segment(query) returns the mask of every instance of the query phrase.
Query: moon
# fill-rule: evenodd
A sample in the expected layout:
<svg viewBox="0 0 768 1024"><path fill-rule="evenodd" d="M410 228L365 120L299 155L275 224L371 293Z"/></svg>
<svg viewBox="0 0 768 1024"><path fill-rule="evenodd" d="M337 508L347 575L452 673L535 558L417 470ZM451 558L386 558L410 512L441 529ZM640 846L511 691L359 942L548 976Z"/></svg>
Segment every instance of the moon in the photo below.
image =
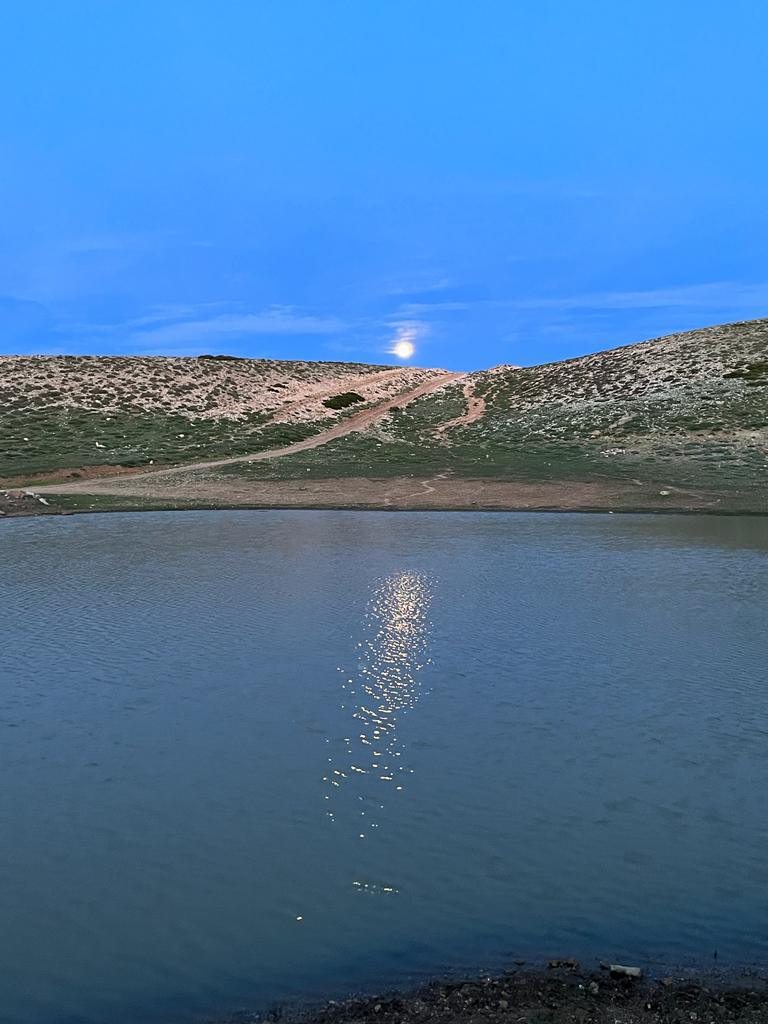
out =
<svg viewBox="0 0 768 1024"><path fill-rule="evenodd" d="M408 359L412 357L415 351L414 346L411 342L403 340L396 343L392 351L399 358L404 359Z"/></svg>

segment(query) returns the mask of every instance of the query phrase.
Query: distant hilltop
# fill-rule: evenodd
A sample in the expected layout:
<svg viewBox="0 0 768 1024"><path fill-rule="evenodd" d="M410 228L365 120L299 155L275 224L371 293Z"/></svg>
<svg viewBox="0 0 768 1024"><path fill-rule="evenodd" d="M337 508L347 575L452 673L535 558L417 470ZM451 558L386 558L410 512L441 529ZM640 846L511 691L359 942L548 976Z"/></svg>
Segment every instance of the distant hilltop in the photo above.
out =
<svg viewBox="0 0 768 1024"><path fill-rule="evenodd" d="M338 362L288 361L205 355L196 357L134 356L0 356L0 403L15 409L81 410L85 412L180 415L194 419L233 419L272 416L306 420L322 413L321 399L354 386L369 401L394 393L420 381L428 371L406 367Z"/></svg>
<svg viewBox="0 0 768 1024"><path fill-rule="evenodd" d="M760 319L681 333L532 368L504 365L472 373L382 365L196 357L0 357L0 477L7 482L105 476L119 472L142 472L144 480L165 466L174 475L194 466L197 481L209 480L207 494L218 493L209 472L259 480L301 480L303 492L312 480L419 478L430 483L406 492L407 508L421 497L459 489L459 480L504 484L529 482L610 488L650 487L656 499L682 494L709 507L766 509L764 491L768 477L768 320Z"/></svg>

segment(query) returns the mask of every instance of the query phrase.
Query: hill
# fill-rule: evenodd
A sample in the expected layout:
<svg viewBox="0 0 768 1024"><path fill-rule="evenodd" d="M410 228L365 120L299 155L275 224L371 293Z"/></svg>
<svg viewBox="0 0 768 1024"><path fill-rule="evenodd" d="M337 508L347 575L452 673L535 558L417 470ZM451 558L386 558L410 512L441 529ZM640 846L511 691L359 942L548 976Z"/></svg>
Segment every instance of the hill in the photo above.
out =
<svg viewBox="0 0 768 1024"><path fill-rule="evenodd" d="M107 464L126 467L179 462L256 450L302 438L343 416L346 406L338 397L352 394L351 404L368 405L417 385L429 372L405 367L333 362L282 361L205 356L195 358L141 357L0 357L0 478Z"/></svg>
<svg viewBox="0 0 768 1024"><path fill-rule="evenodd" d="M656 499L672 497L657 493L671 488L724 492L727 506L741 500L757 511L764 506L768 476L768 320L759 320L674 335L562 362L524 368L501 367L472 374L379 420L375 428L334 441L320 450L225 471L233 476L247 473L254 479L300 479L309 471L313 478L355 475L382 478L411 474L418 478L475 479L515 482L612 482L654 487Z"/></svg>
<svg viewBox="0 0 768 1024"><path fill-rule="evenodd" d="M127 384L112 389L103 412L88 408L90 437L109 420L127 435L109 450L109 462L124 465L211 458L224 451L239 458L123 479L78 484L76 488L113 504L118 495L163 504L389 507L692 509L763 512L768 510L768 320L755 320L673 335L557 363L523 368L504 366L469 374L340 364L275 364L246 368L186 368L193 360L167 360L165 392L153 392L151 405L129 404ZM16 436L32 422L44 422L49 461L70 466L77 451L95 457L80 435L71 433L67 454L57 447L56 425L65 414L40 387L33 405L16 407ZM351 390L364 401L331 411L322 402ZM87 410L79 390L65 415L81 424ZM291 374L290 397L269 390L287 379ZM187 429L177 429L181 416L196 440L180 446ZM40 466L22 455L18 468ZM167 394L173 394L174 412L169 412ZM146 416L152 420L154 433L147 434Z"/></svg>

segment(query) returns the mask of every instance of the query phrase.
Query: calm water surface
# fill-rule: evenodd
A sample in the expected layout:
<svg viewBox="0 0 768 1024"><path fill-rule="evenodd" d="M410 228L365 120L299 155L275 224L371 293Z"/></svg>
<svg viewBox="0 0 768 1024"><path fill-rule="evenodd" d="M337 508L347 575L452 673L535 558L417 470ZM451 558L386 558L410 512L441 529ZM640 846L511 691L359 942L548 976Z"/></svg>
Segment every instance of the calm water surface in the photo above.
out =
<svg viewBox="0 0 768 1024"><path fill-rule="evenodd" d="M768 962L768 520L616 516L231 512L33 519L1 523L0 813L0 1019L16 1024L175 1021L199 1014L390 985L451 969L500 964L515 956L573 955L708 963L717 948L721 963Z"/></svg>

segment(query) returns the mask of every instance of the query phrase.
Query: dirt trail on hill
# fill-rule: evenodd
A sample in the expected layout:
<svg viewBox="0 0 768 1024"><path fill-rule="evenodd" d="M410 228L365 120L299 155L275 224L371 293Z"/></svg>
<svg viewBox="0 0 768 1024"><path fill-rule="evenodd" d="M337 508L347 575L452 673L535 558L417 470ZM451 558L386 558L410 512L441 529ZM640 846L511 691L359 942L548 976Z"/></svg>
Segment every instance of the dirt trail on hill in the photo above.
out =
<svg viewBox="0 0 768 1024"><path fill-rule="evenodd" d="M482 418L486 411L486 403L484 398L475 394L475 385L471 378L466 380L463 390L467 406L467 411L459 416L438 426L436 432L441 435L446 431L457 426L462 426L471 424Z"/></svg>
<svg viewBox="0 0 768 1024"><path fill-rule="evenodd" d="M281 422L294 413L302 411L308 404L326 399L338 394L342 390L352 391L356 388L363 388L367 385L378 384L392 380L403 375L408 367L396 367L390 370L376 372L342 381L336 380L331 384L323 383L316 385L314 390L310 390L299 399L287 403L274 410L268 422Z"/></svg>
<svg viewBox="0 0 768 1024"><path fill-rule="evenodd" d="M363 430L381 418L393 408L400 407L465 377L465 373L443 372L430 378L417 387L355 414L332 427L313 436L286 446L245 455L182 465L169 468L111 476L109 483L117 486L117 494L125 490L120 484L132 485L145 481L152 481L235 464L268 460L313 449L351 433ZM65 494L84 492L95 492L94 487L99 481L95 478L90 480L52 484L36 487L35 493ZM100 487L100 493L106 492Z"/></svg>

